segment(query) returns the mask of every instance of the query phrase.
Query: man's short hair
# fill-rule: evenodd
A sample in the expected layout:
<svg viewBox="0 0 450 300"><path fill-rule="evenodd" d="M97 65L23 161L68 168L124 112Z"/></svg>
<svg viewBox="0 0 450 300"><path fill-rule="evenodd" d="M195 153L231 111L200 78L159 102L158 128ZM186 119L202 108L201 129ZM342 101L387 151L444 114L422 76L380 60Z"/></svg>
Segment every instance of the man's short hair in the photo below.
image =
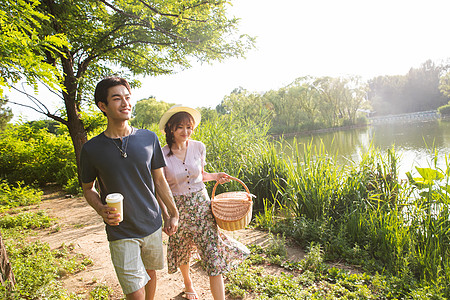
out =
<svg viewBox="0 0 450 300"><path fill-rule="evenodd" d="M119 85L124 85L131 94L131 89L129 84L126 79L119 77L115 77L111 76L105 78L99 82L98 83L95 90L94 95L95 105L96 103L97 107L99 102L102 102L108 105L107 101L108 91L109 88Z"/></svg>

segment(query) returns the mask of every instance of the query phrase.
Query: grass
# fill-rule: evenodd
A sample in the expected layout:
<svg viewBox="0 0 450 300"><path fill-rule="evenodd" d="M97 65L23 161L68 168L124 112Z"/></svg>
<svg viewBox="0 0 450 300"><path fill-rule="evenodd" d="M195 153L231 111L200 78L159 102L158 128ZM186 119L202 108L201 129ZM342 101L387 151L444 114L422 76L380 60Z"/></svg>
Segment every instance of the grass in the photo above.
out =
<svg viewBox="0 0 450 300"><path fill-rule="evenodd" d="M47 243L38 242L28 242L28 238L35 230L48 228L55 225L56 220L48 217L43 211L31 212L26 210L26 205L40 203L40 196L36 201L36 197L42 195L42 192L29 187L24 187L20 185L10 186L3 183L0 190L0 195L8 200L2 202L2 215L0 219L0 225L2 237L13 271L16 283L14 290L7 290L6 285L0 285L0 299L82 299L79 295L65 291L61 286L59 279L77 273L94 263L89 258L75 253L73 245L62 244L58 249L51 249ZM105 296L109 291L105 286L98 286L92 291L90 299L109 299Z"/></svg>
<svg viewBox="0 0 450 300"><path fill-rule="evenodd" d="M280 257L278 253L273 253L273 248L279 248L281 240L276 238L265 248L258 246L251 246L251 256L235 270L226 275L227 280L226 287L228 295L233 298L243 298L250 296L256 299L334 299L338 298L347 299L381 299L380 296L389 292L383 276L370 276L366 274L352 274L341 269L326 266L323 262L323 256L320 246L312 245L305 259L299 262L293 262ZM277 265L281 272L271 273L269 266Z"/></svg>

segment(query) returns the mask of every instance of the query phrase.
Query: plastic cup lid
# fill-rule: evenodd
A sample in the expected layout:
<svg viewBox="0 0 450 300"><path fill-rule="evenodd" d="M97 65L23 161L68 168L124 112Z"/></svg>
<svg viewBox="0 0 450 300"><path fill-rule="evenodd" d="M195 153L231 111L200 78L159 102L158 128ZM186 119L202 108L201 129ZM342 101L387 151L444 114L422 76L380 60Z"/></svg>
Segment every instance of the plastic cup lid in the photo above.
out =
<svg viewBox="0 0 450 300"><path fill-rule="evenodd" d="M106 201L111 202L118 202L122 200L123 198L122 194L118 193L111 193L113 194L108 194L106 197Z"/></svg>

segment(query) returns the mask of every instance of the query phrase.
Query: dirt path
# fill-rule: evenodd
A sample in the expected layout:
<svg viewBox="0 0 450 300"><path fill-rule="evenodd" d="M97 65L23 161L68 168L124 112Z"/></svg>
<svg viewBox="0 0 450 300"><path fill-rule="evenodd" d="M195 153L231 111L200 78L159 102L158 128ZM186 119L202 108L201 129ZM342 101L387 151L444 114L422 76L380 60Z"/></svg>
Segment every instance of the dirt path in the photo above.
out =
<svg viewBox="0 0 450 300"><path fill-rule="evenodd" d="M98 284L105 284L114 290L111 300L124 299L110 259L109 249L103 222L101 218L86 202L82 197L67 198L58 190L46 191L41 203L34 209L45 210L49 216L57 218L59 224L54 227L40 232L34 239L38 239L49 244L52 249L60 247L62 244L74 246L74 251L92 258L93 265L74 275L63 278L64 288L71 292L88 296L91 289ZM180 272L169 275L166 269L157 272L158 282L156 299L183 299L183 284ZM195 262L192 266L192 276L197 292L201 299L212 299L209 289L209 280L199 264ZM245 244L257 244L264 245L267 241L267 234L258 230L245 229L232 232L226 232L227 235L231 236ZM289 248L288 252L291 259L298 260L304 258L304 253L299 248ZM167 236L163 233L163 241L166 246Z"/></svg>

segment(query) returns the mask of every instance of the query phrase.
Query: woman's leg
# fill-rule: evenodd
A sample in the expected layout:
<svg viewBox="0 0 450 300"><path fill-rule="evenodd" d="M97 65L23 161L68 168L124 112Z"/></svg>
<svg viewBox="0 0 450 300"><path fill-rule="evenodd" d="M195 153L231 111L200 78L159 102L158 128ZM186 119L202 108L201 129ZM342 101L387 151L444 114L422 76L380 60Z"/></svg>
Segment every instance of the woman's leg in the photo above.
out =
<svg viewBox="0 0 450 300"><path fill-rule="evenodd" d="M225 291L223 278L221 274L219 275L213 276L209 276L210 282L210 287L212 295L215 300L225 300Z"/></svg>
<svg viewBox="0 0 450 300"><path fill-rule="evenodd" d="M184 265L180 265L180 270L182 274L185 287L185 296L186 298L191 300L198 299L198 295L197 295L193 286L193 283L190 277L190 265L188 264L182 264Z"/></svg>

